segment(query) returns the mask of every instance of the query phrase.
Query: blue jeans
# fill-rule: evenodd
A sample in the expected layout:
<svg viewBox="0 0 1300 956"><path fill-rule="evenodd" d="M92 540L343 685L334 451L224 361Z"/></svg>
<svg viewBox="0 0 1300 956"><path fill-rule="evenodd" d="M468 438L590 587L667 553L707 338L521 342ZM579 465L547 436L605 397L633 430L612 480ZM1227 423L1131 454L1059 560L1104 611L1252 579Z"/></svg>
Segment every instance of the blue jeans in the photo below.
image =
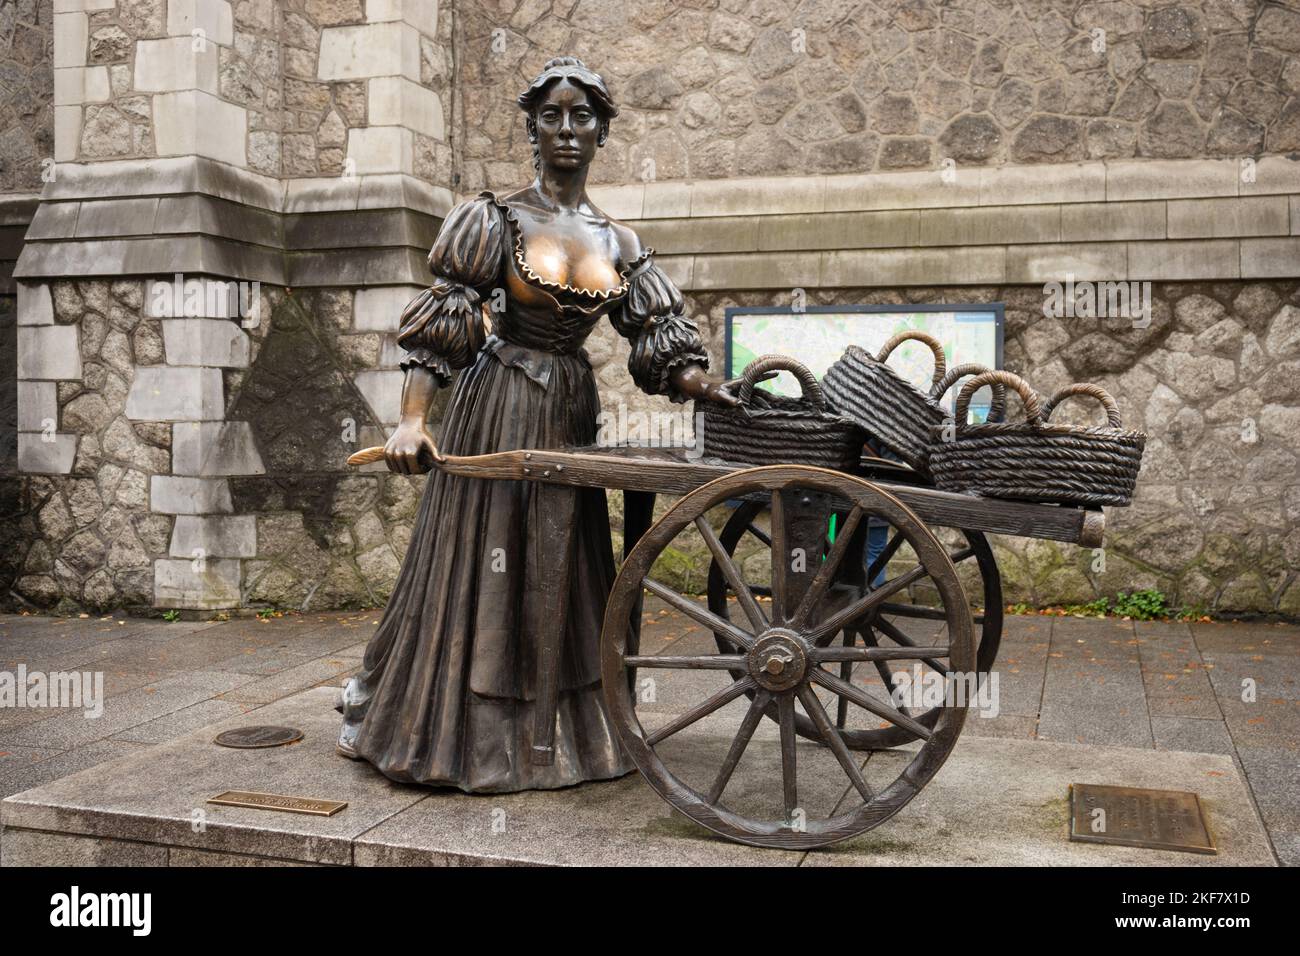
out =
<svg viewBox="0 0 1300 956"><path fill-rule="evenodd" d="M864 566L869 570L872 563L884 550L888 543L890 526L874 519L869 519L864 555ZM885 582L885 568L882 567L873 581L869 582L870 587L878 587Z"/></svg>

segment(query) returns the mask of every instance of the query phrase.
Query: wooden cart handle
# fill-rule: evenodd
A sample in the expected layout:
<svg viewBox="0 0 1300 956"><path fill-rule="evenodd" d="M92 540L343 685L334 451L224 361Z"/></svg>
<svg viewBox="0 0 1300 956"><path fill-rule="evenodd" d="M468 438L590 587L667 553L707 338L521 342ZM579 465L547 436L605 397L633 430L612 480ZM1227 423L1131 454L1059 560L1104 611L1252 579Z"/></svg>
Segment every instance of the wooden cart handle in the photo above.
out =
<svg viewBox="0 0 1300 956"><path fill-rule="evenodd" d="M1015 390L1021 398L1028 423L1037 425L1042 424L1043 416L1041 408L1041 399L1035 391L1025 380L1011 372L1003 370L994 370L978 375L966 382L960 391L957 399L955 411L955 423L958 431L965 429L970 397L983 386L998 383Z"/></svg>
<svg viewBox="0 0 1300 956"><path fill-rule="evenodd" d="M1048 420L1054 408L1067 398L1074 396L1090 397L1096 399L1103 407L1107 416L1108 427L1119 430L1123 426L1117 404L1111 395L1099 385L1092 383L1074 383L1060 389L1042 405L1042 416L1044 421Z"/></svg>
<svg viewBox="0 0 1300 956"><path fill-rule="evenodd" d="M938 384L945 374L946 366L946 359L943 348L940 342L932 336L920 330L906 330L893 336L884 344L876 357L876 361L884 363L893 350L906 341L913 340L921 342L930 348L934 357L934 371L932 379L932 388Z"/></svg>
<svg viewBox="0 0 1300 956"><path fill-rule="evenodd" d="M947 370L943 376L934 386L929 396L936 405L954 384L966 376L977 376L993 370L977 363L964 363ZM1006 410L1006 385L1001 382L994 382L992 386L993 398L986 421L991 423L1003 421Z"/></svg>
<svg viewBox="0 0 1300 956"><path fill-rule="evenodd" d="M384 460L385 456L384 446L372 446L354 453L347 458L346 464L350 466L361 466Z"/></svg>

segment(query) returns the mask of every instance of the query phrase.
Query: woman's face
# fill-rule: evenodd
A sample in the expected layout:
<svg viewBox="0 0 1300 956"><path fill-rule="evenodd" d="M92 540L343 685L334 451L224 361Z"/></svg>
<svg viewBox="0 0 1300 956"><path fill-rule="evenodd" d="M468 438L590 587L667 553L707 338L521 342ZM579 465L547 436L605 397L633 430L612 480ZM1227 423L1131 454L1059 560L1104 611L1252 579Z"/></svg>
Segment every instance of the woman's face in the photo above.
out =
<svg viewBox="0 0 1300 956"><path fill-rule="evenodd" d="M536 110L534 120L538 145L542 163L550 167L565 170L583 168L591 163L601 142L603 123L588 94L583 88L567 79L561 79L548 88Z"/></svg>

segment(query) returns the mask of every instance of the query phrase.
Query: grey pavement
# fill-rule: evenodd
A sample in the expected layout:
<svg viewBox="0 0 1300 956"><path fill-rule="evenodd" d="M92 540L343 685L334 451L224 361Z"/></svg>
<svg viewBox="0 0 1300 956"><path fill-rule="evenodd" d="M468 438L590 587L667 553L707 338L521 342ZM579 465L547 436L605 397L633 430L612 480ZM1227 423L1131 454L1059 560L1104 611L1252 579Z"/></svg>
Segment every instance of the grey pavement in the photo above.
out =
<svg viewBox="0 0 1300 956"><path fill-rule="evenodd" d="M1247 782L1279 862L1300 865L1300 626L1262 623L1190 624L1009 616L998 661L999 713L995 719L969 715L964 735L1217 754L1230 757ZM293 614L267 620L244 618L223 622L168 622L127 618L59 618L0 615L0 671L90 671L104 674L104 714L89 720L79 710L0 707L0 799L245 714L313 687L335 687L360 667L362 651L382 612L372 611ZM642 653L681 653L710 646L711 636L679 614L647 600ZM882 689L875 673L854 678ZM659 709L677 711L679 702L664 700Z"/></svg>

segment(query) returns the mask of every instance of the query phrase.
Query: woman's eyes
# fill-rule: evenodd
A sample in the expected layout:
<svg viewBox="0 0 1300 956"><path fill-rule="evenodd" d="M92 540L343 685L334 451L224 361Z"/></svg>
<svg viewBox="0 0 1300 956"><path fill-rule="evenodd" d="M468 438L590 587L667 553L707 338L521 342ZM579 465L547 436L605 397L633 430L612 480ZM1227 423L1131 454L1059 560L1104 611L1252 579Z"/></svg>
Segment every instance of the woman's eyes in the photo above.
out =
<svg viewBox="0 0 1300 956"><path fill-rule="evenodd" d="M561 113L557 110L549 109L543 110L540 114L540 118L547 123L552 123L559 122L561 118ZM585 110L578 110L573 115L573 120L578 123L583 124L589 123L594 119L594 115L591 111Z"/></svg>

